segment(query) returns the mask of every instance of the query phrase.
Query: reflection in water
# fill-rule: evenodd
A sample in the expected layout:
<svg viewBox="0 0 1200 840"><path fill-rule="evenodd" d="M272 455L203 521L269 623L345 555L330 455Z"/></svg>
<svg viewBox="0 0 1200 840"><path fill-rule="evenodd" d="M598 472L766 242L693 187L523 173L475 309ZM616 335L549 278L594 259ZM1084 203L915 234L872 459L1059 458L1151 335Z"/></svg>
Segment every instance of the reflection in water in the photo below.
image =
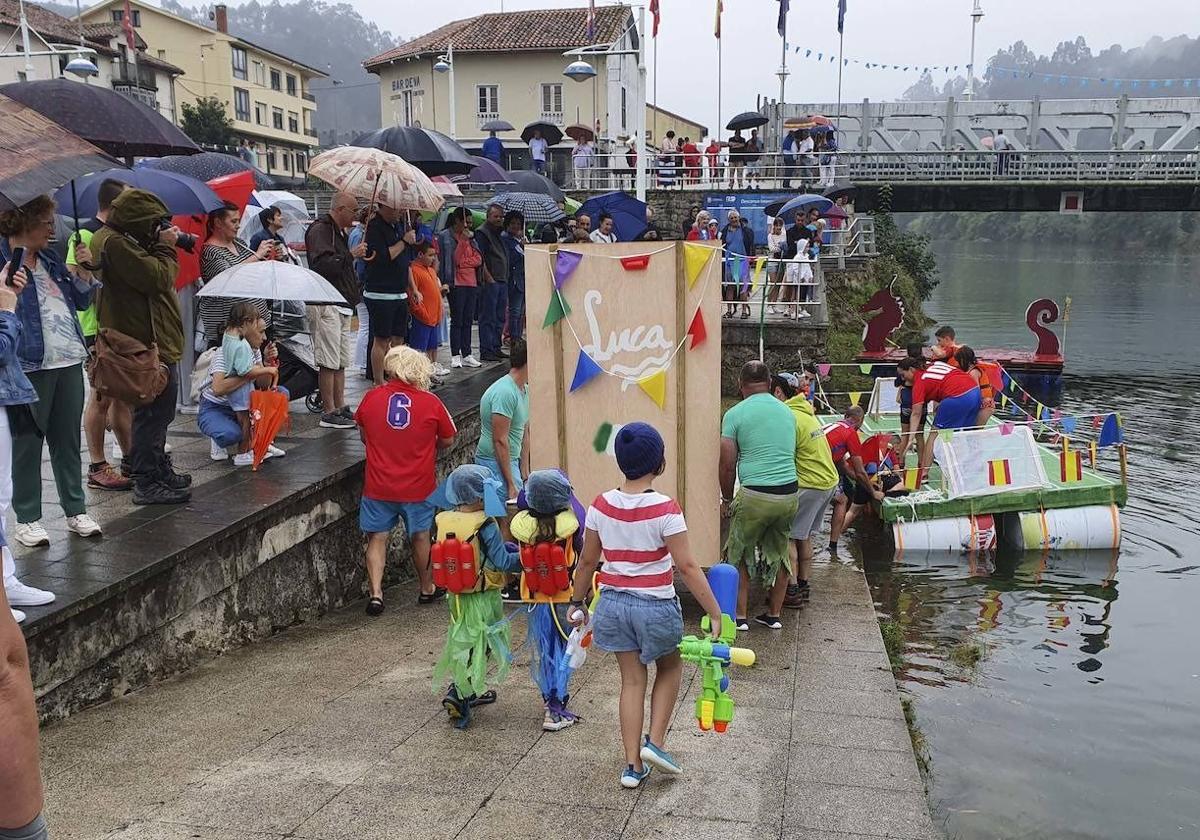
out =
<svg viewBox="0 0 1200 840"><path fill-rule="evenodd" d="M1130 502L1123 512L1124 541L1120 552L1004 553L989 557L908 554L894 562L889 547L864 540L855 550L867 572L878 610L903 626L907 661L899 677L903 690L916 698L917 721L928 741L932 759L931 802L947 836L966 839L1002 837L1107 838L1200 837L1200 658L1194 620L1200 551L1200 420L1192 371L1199 346L1191 323L1200 307L1195 264L1055 250L956 245L939 253L943 280L930 309L956 327L961 341L982 346L1029 346L1033 338L1023 329L1023 308L1037 296L1073 297L1064 387L1053 401L1069 413L1122 412L1131 459Z"/></svg>

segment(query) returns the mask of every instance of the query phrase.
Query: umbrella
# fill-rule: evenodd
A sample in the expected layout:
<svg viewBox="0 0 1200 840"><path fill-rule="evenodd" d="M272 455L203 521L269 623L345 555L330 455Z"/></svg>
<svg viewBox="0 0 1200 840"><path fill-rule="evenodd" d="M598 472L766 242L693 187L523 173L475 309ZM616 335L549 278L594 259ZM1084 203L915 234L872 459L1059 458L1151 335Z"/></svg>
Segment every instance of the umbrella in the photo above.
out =
<svg viewBox="0 0 1200 840"><path fill-rule="evenodd" d="M778 200L764 206L764 212L767 216L776 217L785 217L796 210L816 208L821 213L833 205L833 201L825 196L813 194L803 194L788 200Z"/></svg>
<svg viewBox="0 0 1200 840"><path fill-rule="evenodd" d="M565 192L547 177L539 173L528 170L509 172L509 180L516 185L512 188L516 191L538 193L549 196L557 203L565 200Z"/></svg>
<svg viewBox="0 0 1200 840"><path fill-rule="evenodd" d="M347 305L345 299L331 284L314 271L290 262L271 260L262 260L251 262L244 262L224 270L211 280L197 293L197 297L248 298L264 298L270 300L285 300L316 304L334 304Z"/></svg>
<svg viewBox="0 0 1200 840"><path fill-rule="evenodd" d="M397 209L409 209L421 211L437 211L444 205L444 199L428 176L415 166L396 155L373 148L350 146L343 146L321 153L311 160L308 171L310 175L356 197Z"/></svg>
<svg viewBox="0 0 1200 840"><path fill-rule="evenodd" d="M270 207L279 209L282 215L283 227L279 234L294 250L304 248L304 235L307 227L311 220L305 201L289 191L257 190L252 193L243 213L237 237L248 242L263 229L259 214L261 210Z"/></svg>
<svg viewBox="0 0 1200 840"><path fill-rule="evenodd" d="M175 215L171 221L183 232L196 237L199 243L190 253L181 249L176 251L179 263L179 268L175 282L176 289L181 290L200 278L200 257L204 243L207 237L207 217L203 215ZM211 179L205 183L223 200L232 203L241 210L246 207L254 191L254 177L250 171L241 171Z"/></svg>
<svg viewBox="0 0 1200 840"><path fill-rule="evenodd" d="M994 138L991 136L986 136L980 139L980 144L985 148L990 149L994 149Z"/></svg>
<svg viewBox="0 0 1200 840"><path fill-rule="evenodd" d="M431 179L439 193L446 197L462 198L463 194L456 184L447 176L437 176Z"/></svg>
<svg viewBox="0 0 1200 840"><path fill-rule="evenodd" d="M726 128L734 131L753 128L765 125L769 122L768 118L756 112L745 112L732 118L728 123Z"/></svg>
<svg viewBox="0 0 1200 840"><path fill-rule="evenodd" d="M579 213L586 214L591 218L594 228L598 229L600 213L607 213L613 217L614 227L618 241L634 241L647 229L646 212L647 208L646 203L638 200L622 191L617 191L589 198L580 208Z"/></svg>
<svg viewBox="0 0 1200 840"><path fill-rule="evenodd" d="M563 134L562 130L552 123L541 121L529 123L522 131L521 137L524 142L528 143L532 139L534 130L539 130L543 138L551 146L556 145L562 140Z"/></svg>
<svg viewBox="0 0 1200 840"><path fill-rule="evenodd" d="M49 193L68 181L95 171L111 168L115 162L97 148L25 105L0 96L0 209L12 209L23 205L40 195Z"/></svg>
<svg viewBox="0 0 1200 840"><path fill-rule="evenodd" d="M265 458L268 449L282 427L286 425L290 427L290 421L287 395L273 387L270 391L255 389L250 393L250 413L254 424L252 434L253 470L257 470Z"/></svg>
<svg viewBox="0 0 1200 840"><path fill-rule="evenodd" d="M850 184L841 184L826 189L823 193L824 197L834 200L842 196L852 197L856 190L855 186Z"/></svg>
<svg viewBox="0 0 1200 840"><path fill-rule="evenodd" d="M805 117L788 117L783 124L783 128L790 131L805 128L811 128L814 124Z"/></svg>
<svg viewBox="0 0 1200 840"><path fill-rule="evenodd" d="M61 211L75 217L93 218L98 210L98 194L101 184L108 179L120 181L132 187L152 192L162 200L171 215L206 214L223 206L224 202L207 184L193 178L162 170L146 168L140 170L110 169L72 180L71 184L60 188L54 197Z"/></svg>
<svg viewBox="0 0 1200 840"><path fill-rule="evenodd" d="M523 215L527 224L538 225L563 219L567 216L550 197L541 194L521 192L509 192L496 195L491 202L498 204L507 211L518 211Z"/></svg>
<svg viewBox="0 0 1200 840"><path fill-rule="evenodd" d="M810 134L816 135L821 134L831 134L835 132L835 128L830 125L814 124L810 130Z"/></svg>
<svg viewBox="0 0 1200 840"><path fill-rule="evenodd" d="M151 168L189 176L205 182L221 177L248 171L254 173L254 185L255 189L270 190L275 188L275 184L271 177L240 158L230 154L215 152L205 152L188 156L174 155L139 162L136 168Z"/></svg>
<svg viewBox="0 0 1200 840"><path fill-rule="evenodd" d="M467 174L475 167L475 161L460 145L448 136L434 130L405 126L392 126L361 135L350 146L378 149L398 156L429 176Z"/></svg>
<svg viewBox="0 0 1200 840"><path fill-rule="evenodd" d="M477 156L472 156L475 165L471 172L464 176L455 176L455 180L469 188L474 187L514 183L510 173L500 165L489 159Z"/></svg>
<svg viewBox="0 0 1200 840"><path fill-rule="evenodd" d="M843 207L836 204L820 212L821 218L832 218L847 219L849 214Z"/></svg>
<svg viewBox="0 0 1200 840"><path fill-rule="evenodd" d="M487 131L510 131L515 130L514 126L506 120L499 119L486 122L480 126L480 130Z"/></svg>
<svg viewBox="0 0 1200 840"><path fill-rule="evenodd" d="M566 128L564 133L572 139L578 141L582 139L590 142L595 139L595 134L593 129L583 124L573 124Z"/></svg>
<svg viewBox="0 0 1200 840"><path fill-rule="evenodd" d="M0 87L0 93L28 106L109 154L124 158L198 153L200 149L183 132L155 110L109 88L85 84L61 78L13 83Z"/></svg>

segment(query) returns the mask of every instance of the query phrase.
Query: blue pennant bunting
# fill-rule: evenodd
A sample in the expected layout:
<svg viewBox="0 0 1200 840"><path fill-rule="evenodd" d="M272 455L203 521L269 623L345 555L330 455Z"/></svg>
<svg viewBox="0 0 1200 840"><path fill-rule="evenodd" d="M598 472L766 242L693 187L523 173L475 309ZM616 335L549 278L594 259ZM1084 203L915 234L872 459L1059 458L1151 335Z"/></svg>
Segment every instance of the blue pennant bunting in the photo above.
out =
<svg viewBox="0 0 1200 840"><path fill-rule="evenodd" d="M603 369L584 351L581 349L578 356L577 363L573 379L569 391L573 392L580 388L598 375L603 374Z"/></svg>
<svg viewBox="0 0 1200 840"><path fill-rule="evenodd" d="M1100 447L1106 447L1123 443L1123 432L1118 415L1114 413L1107 416L1102 426L1098 442Z"/></svg>
<svg viewBox="0 0 1200 840"><path fill-rule="evenodd" d="M1077 426L1077 421L1075 417L1071 416L1065 416L1061 418L1061 429L1067 434L1073 434Z"/></svg>

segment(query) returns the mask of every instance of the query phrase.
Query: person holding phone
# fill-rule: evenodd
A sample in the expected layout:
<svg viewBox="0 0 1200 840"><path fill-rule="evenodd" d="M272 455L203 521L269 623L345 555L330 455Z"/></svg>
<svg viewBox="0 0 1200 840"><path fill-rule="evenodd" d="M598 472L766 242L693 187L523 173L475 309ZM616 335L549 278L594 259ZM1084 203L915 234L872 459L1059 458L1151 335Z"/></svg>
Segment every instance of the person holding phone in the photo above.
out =
<svg viewBox="0 0 1200 840"><path fill-rule="evenodd" d="M248 248L256 254L263 242L269 242L271 250L267 258L295 263L299 263L298 259L288 246L282 232L285 224L282 210L277 206L271 206L260 211L258 217L263 229L251 236Z"/></svg>
<svg viewBox="0 0 1200 840"><path fill-rule="evenodd" d="M31 407L32 422L13 436L12 468L13 505L17 520L12 537L28 547L48 546L50 538L43 525L41 463L44 444L48 445L55 484L69 531L84 537L100 536L101 528L87 513L82 478L81 425L84 403L83 364L89 355L77 315L91 305L95 283L73 276L50 245L55 219L55 204L49 196L40 196L20 207L0 214L0 259L18 264L25 280L15 308L21 327L16 356L39 398Z"/></svg>

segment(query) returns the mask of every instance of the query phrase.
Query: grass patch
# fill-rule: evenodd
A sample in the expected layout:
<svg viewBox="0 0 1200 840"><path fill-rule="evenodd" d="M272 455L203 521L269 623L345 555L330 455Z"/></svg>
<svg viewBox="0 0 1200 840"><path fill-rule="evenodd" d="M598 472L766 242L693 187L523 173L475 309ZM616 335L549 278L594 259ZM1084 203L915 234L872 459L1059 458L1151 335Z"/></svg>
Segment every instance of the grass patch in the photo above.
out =
<svg viewBox="0 0 1200 840"><path fill-rule="evenodd" d="M953 664L965 670L971 670L983 659L984 649L982 645L974 641L962 641L950 648L948 658Z"/></svg>
<svg viewBox="0 0 1200 840"><path fill-rule="evenodd" d="M927 776L933 771L927 741L916 720L915 703L911 697L901 697L901 704L907 728L915 757L922 776Z"/></svg>
<svg viewBox="0 0 1200 840"><path fill-rule="evenodd" d="M881 633L889 661L894 671L902 668L904 664L905 640L902 628L896 621L885 620L880 622Z"/></svg>

